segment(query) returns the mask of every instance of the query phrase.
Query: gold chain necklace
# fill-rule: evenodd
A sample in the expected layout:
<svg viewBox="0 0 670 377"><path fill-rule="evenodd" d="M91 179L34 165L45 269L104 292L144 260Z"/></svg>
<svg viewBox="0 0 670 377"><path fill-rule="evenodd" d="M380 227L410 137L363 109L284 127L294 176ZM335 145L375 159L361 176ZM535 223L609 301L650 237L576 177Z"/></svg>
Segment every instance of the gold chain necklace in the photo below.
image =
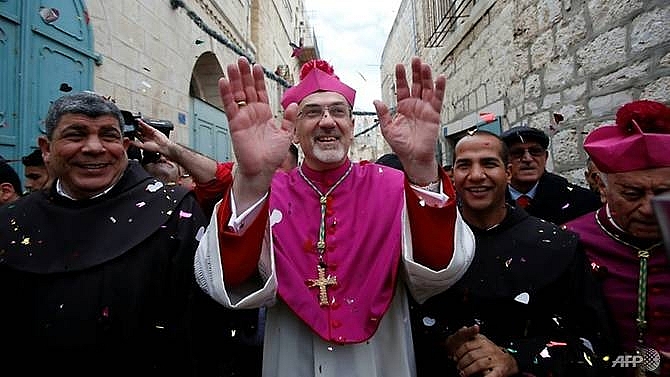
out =
<svg viewBox="0 0 670 377"><path fill-rule="evenodd" d="M320 306L328 306L329 304L327 293L327 287L333 285L337 285L337 276L326 275L326 270L327 266L324 260L324 256L326 248L325 234L326 222L326 214L327 198L348 176L351 172L354 164L350 162L350 165L340 178L331 186L325 194L321 192L311 180L307 178L302 169L302 165L299 166L298 171L300 175L311 188L316 192L319 197L321 220L320 218L319 239L317 243L318 260L317 269L317 279L307 279L309 288L319 288L319 302Z"/></svg>
<svg viewBox="0 0 670 377"><path fill-rule="evenodd" d="M644 249L625 241L618 236L612 233L603 225L598 217L598 210L595 216L597 224L606 234L616 241L635 250L639 259L639 272L637 302L637 312L636 325L638 332L638 338L637 342L636 353L641 356L643 361L637 368L636 374L643 377L647 371L657 374L660 374L660 365L661 357L658 351L644 345L644 335L647 329L646 311L647 297L648 269L648 259L653 249L662 245L663 241L658 242ZM609 215L608 220L613 221Z"/></svg>

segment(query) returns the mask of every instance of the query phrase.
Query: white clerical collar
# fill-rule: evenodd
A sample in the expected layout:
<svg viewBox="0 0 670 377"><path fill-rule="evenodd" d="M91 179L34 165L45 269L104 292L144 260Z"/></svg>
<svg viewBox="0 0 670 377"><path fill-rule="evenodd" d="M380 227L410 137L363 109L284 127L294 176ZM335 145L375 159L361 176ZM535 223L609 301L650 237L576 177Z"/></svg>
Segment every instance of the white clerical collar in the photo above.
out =
<svg viewBox="0 0 670 377"><path fill-rule="evenodd" d="M57 179L56 184L56 189L58 194L69 199L74 201L78 200L80 200L73 197L64 191L60 179ZM102 192L99 193L91 197L85 199L93 199L101 196L109 192L116 184L116 182Z"/></svg>
<svg viewBox="0 0 670 377"><path fill-rule="evenodd" d="M512 185L508 185L509 190L512 200L517 200L521 195L525 195L530 197L532 200L536 194L537 189L539 184L539 180L527 193L523 193L515 189Z"/></svg>
<svg viewBox="0 0 670 377"><path fill-rule="evenodd" d="M610 209L608 204L605 205L606 215L608 220L610 224L616 228L618 230L624 233L627 233L622 227L617 224L613 217Z"/></svg>

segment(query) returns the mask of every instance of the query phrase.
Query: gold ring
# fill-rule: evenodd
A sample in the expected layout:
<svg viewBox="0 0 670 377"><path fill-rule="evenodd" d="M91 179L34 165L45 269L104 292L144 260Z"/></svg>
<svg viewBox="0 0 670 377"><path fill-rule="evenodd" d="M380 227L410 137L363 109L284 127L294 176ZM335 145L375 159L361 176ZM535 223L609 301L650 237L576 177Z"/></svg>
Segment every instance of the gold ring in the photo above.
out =
<svg viewBox="0 0 670 377"><path fill-rule="evenodd" d="M239 106L237 107L242 107L247 106L247 105L246 101L242 100L238 101L236 101L236 104Z"/></svg>

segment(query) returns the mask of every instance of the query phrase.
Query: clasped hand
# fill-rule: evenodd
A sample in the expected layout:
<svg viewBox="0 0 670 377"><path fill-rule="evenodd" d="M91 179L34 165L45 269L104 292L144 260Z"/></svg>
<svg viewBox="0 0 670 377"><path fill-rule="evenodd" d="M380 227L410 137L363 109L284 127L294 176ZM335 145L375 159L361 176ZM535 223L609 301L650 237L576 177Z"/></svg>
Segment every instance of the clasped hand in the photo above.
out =
<svg viewBox="0 0 670 377"><path fill-rule="evenodd" d="M519 373L518 367L516 361L513 356L503 350L485 336L479 333L480 327L475 325L470 327L464 327L460 329L454 334L448 337L446 341L446 347L448 353L456 363L461 376L509 377Z"/></svg>

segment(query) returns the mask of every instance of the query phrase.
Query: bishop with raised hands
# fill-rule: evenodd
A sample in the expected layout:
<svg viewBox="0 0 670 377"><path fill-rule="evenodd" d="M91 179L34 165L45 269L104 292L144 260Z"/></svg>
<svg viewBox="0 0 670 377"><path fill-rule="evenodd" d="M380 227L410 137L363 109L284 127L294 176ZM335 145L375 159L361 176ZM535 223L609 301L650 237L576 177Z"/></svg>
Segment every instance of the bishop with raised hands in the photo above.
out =
<svg viewBox="0 0 670 377"><path fill-rule="evenodd" d="M354 90L338 79L329 63L318 59L308 62L301 68L300 83L286 90L282 98L283 119L276 121L270 108L262 67L241 59L227 67L227 77L220 79L219 86L230 129L236 161L232 186L217 206L196 254L195 274L201 288L222 305L235 309L267 307L263 364L263 377L310 377L314 376L411 377L416 375L408 308L408 293L420 303L452 286L468 268L474 253L474 236L458 213L452 182L439 166L434 155L446 82L442 75L433 81L431 68L416 57L411 62L411 84L401 63L396 66L397 108L394 115L382 101L374 101L383 135L402 163L404 171L364 161L352 162L347 155L354 140ZM291 142L299 144L304 156L303 162L289 173L278 169Z"/></svg>

